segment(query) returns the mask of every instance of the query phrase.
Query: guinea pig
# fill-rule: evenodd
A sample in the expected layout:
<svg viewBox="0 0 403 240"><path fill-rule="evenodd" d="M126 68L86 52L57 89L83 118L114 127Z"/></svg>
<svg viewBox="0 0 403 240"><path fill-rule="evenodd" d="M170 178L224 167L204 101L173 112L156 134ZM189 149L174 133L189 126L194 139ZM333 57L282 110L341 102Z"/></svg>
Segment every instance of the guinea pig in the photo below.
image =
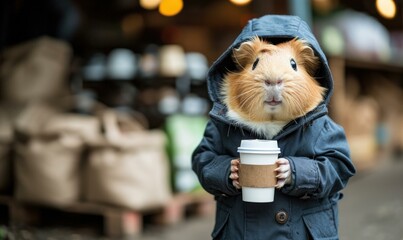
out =
<svg viewBox="0 0 403 240"><path fill-rule="evenodd" d="M320 86L313 76L320 63L311 47L303 40L295 39L275 45L256 37L255 37L249 41L243 42L240 47L233 50L233 59L239 70L230 72L225 75L220 89L224 103L228 109L227 116L236 122L247 126L252 130L268 138L272 138L289 122L310 112L323 101L326 89Z"/></svg>

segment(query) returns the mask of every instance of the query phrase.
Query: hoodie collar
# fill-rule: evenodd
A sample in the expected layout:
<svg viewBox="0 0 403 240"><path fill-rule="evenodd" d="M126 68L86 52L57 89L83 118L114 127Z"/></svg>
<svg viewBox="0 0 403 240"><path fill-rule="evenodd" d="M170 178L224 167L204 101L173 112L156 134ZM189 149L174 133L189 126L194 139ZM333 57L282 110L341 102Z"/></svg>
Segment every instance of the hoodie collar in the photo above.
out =
<svg viewBox="0 0 403 240"><path fill-rule="evenodd" d="M302 126L309 124L315 120L319 118L328 114L328 110L326 104L323 102L322 104L318 105L315 109L308 113L304 116L298 118L290 122L284 126L283 130L278 133L273 139L279 139L293 132ZM222 104L214 103L212 108L210 112L210 116L215 119L230 125L237 125L238 123L228 119L226 116L227 108Z"/></svg>

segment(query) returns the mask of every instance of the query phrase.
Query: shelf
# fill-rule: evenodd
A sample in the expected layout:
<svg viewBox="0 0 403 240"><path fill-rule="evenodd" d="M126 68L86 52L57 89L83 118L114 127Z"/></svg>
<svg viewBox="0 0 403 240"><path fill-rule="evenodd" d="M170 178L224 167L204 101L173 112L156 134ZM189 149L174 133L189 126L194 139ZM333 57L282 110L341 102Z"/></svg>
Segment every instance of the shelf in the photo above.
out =
<svg viewBox="0 0 403 240"><path fill-rule="evenodd" d="M338 60L340 61L344 61L344 63L347 68L351 68L364 70L373 71L380 71L399 74L403 73L403 65L377 61L361 60L348 58L336 57L331 57L330 59Z"/></svg>

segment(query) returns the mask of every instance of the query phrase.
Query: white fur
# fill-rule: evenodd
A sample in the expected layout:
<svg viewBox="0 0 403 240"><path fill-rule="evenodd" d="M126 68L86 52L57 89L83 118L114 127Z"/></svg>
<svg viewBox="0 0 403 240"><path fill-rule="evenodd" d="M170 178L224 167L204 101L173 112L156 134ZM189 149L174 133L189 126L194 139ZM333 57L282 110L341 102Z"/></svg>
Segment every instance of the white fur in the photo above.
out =
<svg viewBox="0 0 403 240"><path fill-rule="evenodd" d="M253 130L256 134L261 135L267 138L267 139L271 139L281 131L283 127L288 123L286 122L254 122L243 119L241 116L234 111L233 110L229 110L227 114L228 118L248 127Z"/></svg>

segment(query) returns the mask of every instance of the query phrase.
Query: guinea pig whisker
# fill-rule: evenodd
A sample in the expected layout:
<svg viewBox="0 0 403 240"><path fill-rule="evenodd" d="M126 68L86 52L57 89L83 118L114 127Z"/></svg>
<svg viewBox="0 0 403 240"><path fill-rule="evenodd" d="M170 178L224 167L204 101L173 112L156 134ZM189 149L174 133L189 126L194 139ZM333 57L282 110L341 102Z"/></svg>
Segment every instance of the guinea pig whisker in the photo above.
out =
<svg viewBox="0 0 403 240"><path fill-rule="evenodd" d="M246 104L254 97L252 96L245 98L240 101L240 108L243 108L245 105Z"/></svg>
<svg viewBox="0 0 403 240"><path fill-rule="evenodd" d="M240 107L243 108L248 102L252 102L251 101L254 97L254 95L250 94L250 92L253 92L253 90L249 90L251 91L241 94L243 95L247 95L247 97L246 98L242 98L242 96L237 96L236 99L240 99ZM249 96L248 94L249 93Z"/></svg>
<svg viewBox="0 0 403 240"><path fill-rule="evenodd" d="M254 92L254 89L251 89L249 90L237 95L236 98L237 99L243 97L243 96L251 93L252 92Z"/></svg>
<svg viewBox="0 0 403 240"><path fill-rule="evenodd" d="M250 96L245 98L240 101L240 107L242 108L247 104L251 102L252 102L252 101L255 96L256 95L248 95Z"/></svg>

